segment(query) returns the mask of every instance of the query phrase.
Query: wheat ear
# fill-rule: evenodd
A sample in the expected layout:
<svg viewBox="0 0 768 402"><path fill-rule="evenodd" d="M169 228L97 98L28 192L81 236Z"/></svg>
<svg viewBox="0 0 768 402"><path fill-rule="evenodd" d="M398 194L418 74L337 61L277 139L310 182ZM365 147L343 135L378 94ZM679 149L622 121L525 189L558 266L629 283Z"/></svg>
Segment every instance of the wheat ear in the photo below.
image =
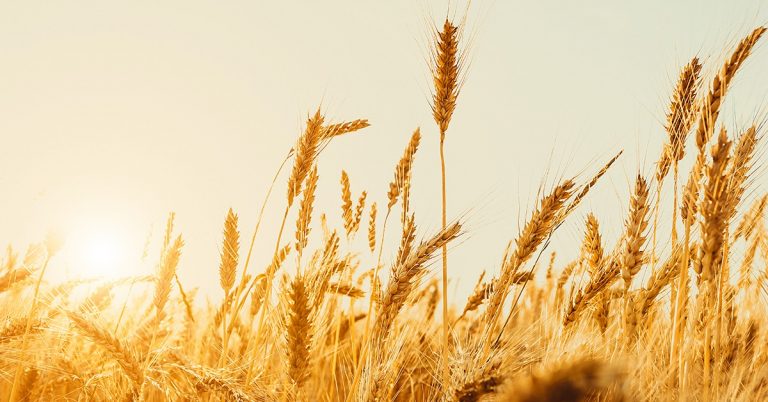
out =
<svg viewBox="0 0 768 402"><path fill-rule="evenodd" d="M763 27L759 27L753 31L739 43L737 47L715 77L708 93L704 100L701 110L696 133L696 140L697 146L702 147L708 142L714 132L714 126L719 114L720 107L728 89L729 85L740 67L750 54L752 49L767 29Z"/></svg>
<svg viewBox="0 0 768 402"><path fill-rule="evenodd" d="M228 307L231 303L231 290L235 283L236 273L239 257L239 240L240 234L237 227L238 217L230 207L226 217L223 232L224 237L220 260L219 273L220 284L224 294L224 300L222 308L222 318L223 340L220 365L225 362L228 350L229 337L229 333L227 325L227 315Z"/></svg>

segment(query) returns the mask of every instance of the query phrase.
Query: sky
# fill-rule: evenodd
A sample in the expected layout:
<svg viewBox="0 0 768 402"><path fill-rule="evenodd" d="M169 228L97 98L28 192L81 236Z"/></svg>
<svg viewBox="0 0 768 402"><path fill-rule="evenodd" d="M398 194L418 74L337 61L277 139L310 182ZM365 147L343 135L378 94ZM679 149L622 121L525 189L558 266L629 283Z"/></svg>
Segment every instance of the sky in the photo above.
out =
<svg viewBox="0 0 768 402"><path fill-rule="evenodd" d="M331 226L339 228L341 169L348 171L354 195L364 190L382 206L394 168L414 129L420 126L423 137L414 168L412 204L422 236L436 231L440 221L438 134L429 109L429 26L448 15L462 17L466 4L424 0L299 2L293 1L134 1L0 2L0 244L22 249L53 231L66 235L66 247L51 265L52 278L99 274L116 276L144 273L156 262L167 213L176 212L176 228L186 242L179 270L182 282L218 298L218 262L223 221L230 206L239 216L244 244L250 238L261 203L280 162L301 131L307 115L320 106L329 121L369 118L371 128L333 141L320 156L316 211L326 211ZM569 246L557 260L562 266L579 244L586 212L595 211L609 242L620 230L634 175L651 175L664 138L665 110L680 67L698 55L710 77L736 42L755 27L768 22L768 4L757 1L508 1L474 1L469 8L463 44L469 49L466 78L446 140L449 218L462 218L467 232L450 250L451 299L460 304L483 268L496 273L506 243L513 239L535 202L538 191L567 176L585 180L620 149L625 154L556 235L554 244ZM761 44L740 72L723 110L724 125L738 132L766 113L768 48ZM261 269L271 257L285 199L285 173L278 180L256 243L254 265ZM344 248L359 251L366 265L364 234ZM384 250L385 262L395 255L397 240L392 236ZM315 214L314 239L322 234ZM767 190L758 180L753 193ZM146 243L150 255L139 263Z"/></svg>

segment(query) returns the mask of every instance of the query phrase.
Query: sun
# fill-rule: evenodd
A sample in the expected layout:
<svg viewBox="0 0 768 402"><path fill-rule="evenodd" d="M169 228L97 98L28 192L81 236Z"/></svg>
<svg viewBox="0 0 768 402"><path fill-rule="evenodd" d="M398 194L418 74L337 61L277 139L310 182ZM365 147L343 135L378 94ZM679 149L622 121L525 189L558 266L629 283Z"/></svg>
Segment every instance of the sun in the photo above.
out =
<svg viewBox="0 0 768 402"><path fill-rule="evenodd" d="M127 243L124 235L117 228L104 225L89 225L74 233L71 239L72 253L71 267L75 275L82 277L93 277L116 278L129 275L129 256Z"/></svg>
<svg viewBox="0 0 768 402"><path fill-rule="evenodd" d="M108 234L96 235L86 240L83 251L84 263L100 271L107 270L113 267L119 263L121 255L119 245L116 239Z"/></svg>

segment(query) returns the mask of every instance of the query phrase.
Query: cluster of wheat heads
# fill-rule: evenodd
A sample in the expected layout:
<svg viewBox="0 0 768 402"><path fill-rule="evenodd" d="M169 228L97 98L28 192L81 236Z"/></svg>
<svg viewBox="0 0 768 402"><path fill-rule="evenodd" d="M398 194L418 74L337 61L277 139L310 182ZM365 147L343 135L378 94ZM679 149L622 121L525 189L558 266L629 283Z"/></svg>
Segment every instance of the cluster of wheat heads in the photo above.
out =
<svg viewBox="0 0 768 402"><path fill-rule="evenodd" d="M285 167L289 166L285 207L273 254L257 270L252 253L264 207L249 241L243 243L237 213L226 213L218 272L224 298L211 305L196 301L196 289L185 289L176 269L183 262L183 237L174 233L174 214L169 217L154 275L95 283L82 279L51 285L43 276L60 245L52 238L30 247L21 258L10 246L0 265L0 398L14 402L22 400L391 401L764 400L768 397L768 357L765 303L760 297L768 275L758 264L768 262L768 231L765 224L768 195L757 197L752 207L741 207L753 170L760 128L754 125L733 135L718 120L720 106L736 73L766 29L758 28L740 42L707 86L700 76L703 68L696 57L683 68L669 106L666 127L668 138L651 175L638 172L628 193L626 215L616 244L605 244L597 215L587 213L578 258L558 265L554 250L546 265L538 263L553 234L618 158L619 154L588 178L563 178L542 195L515 238L507 245L496 277L481 276L466 303L452 307L447 304L447 246L464 233L461 223L446 220L445 172L443 168L443 219L440 231L422 235L410 205L412 168L423 134L416 128L396 166L383 203L372 202L365 190L355 195L349 173L341 171L341 211L342 228L330 229L324 215L313 210L320 152L336 137L367 128L367 119L329 123L319 109L312 115L275 176L268 198ZM431 105L442 147L462 84L461 27L448 20L435 30L432 72L435 86ZM678 185L679 169L691 131L695 136L695 160L682 187ZM670 234L658 231L661 202L670 199L672 206ZM401 231L398 244L385 244L387 226ZM442 277L427 275L442 253ZM365 247L358 251L352 241L362 228ZM289 217L296 217L293 237L285 234ZM370 254L373 266L360 266L362 253ZM382 259L385 247L396 256L389 262ZM671 170L673 186L663 185Z"/></svg>

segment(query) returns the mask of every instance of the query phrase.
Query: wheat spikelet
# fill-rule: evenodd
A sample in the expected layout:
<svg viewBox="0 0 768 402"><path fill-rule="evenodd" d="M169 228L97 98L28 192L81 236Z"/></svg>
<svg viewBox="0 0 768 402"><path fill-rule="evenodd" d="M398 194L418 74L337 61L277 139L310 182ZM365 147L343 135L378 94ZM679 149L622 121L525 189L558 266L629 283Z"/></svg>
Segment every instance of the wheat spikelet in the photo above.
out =
<svg viewBox="0 0 768 402"><path fill-rule="evenodd" d="M265 273L259 275L253 280L252 285L251 301L250 312L252 316L256 315L258 311L264 303L264 299L267 293L267 288L272 285L268 282L268 278L273 278L278 269L281 267L291 250L291 245L286 245L275 254L272 261L266 269Z"/></svg>
<svg viewBox="0 0 768 402"><path fill-rule="evenodd" d="M514 254L511 259L513 262L512 266L520 266L528 260L536 249L550 233L551 231L559 222L557 218L558 213L572 194L574 184L572 180L567 180L554 188L552 192L541 200L539 207L532 215L530 219L521 232L515 242L516 246Z"/></svg>
<svg viewBox="0 0 768 402"><path fill-rule="evenodd" d="M225 293L228 293L234 285L239 253L239 232L237 226L238 218L231 208L230 208L227 214L223 231L224 239L221 254L221 259L219 269L220 284Z"/></svg>
<svg viewBox="0 0 768 402"><path fill-rule="evenodd" d="M166 226L164 234L163 242L161 250L161 255L164 255L170 245L172 238L173 231L175 218L175 212L170 212L168 217L166 221Z"/></svg>
<svg viewBox="0 0 768 402"><path fill-rule="evenodd" d="M350 183L348 175L346 171L342 170L341 177L341 186L342 194L341 192L342 204L342 217L345 230L348 236L351 231L353 223L353 213L352 209L353 203L351 198L351 194Z"/></svg>
<svg viewBox="0 0 768 402"><path fill-rule="evenodd" d="M313 207L318 177L317 170L317 165L311 171L306 181L306 185L303 198L300 204L299 213L296 225L296 233L295 238L296 240L295 247L300 260L302 253L308 242Z"/></svg>
<svg viewBox="0 0 768 402"><path fill-rule="evenodd" d="M660 188L672 164L671 147L669 144L665 144L662 151L660 158L657 162L657 166L655 178Z"/></svg>
<svg viewBox="0 0 768 402"><path fill-rule="evenodd" d="M597 276L597 271L602 261L604 252L603 250L602 241L599 229L599 224L595 216L591 213L589 213L586 222L586 230L583 243L583 251L586 257L586 261L588 262L588 268L591 278Z"/></svg>
<svg viewBox="0 0 768 402"><path fill-rule="evenodd" d="M397 315L415 286L415 282L424 272L424 264L433 257L434 253L444 245L459 236L462 227L457 223L455 223L427 241L422 243L393 267L384 296L379 306L372 338L378 342L382 342L387 338L389 331Z"/></svg>
<svg viewBox="0 0 768 402"><path fill-rule="evenodd" d="M582 290L578 290L575 295L566 308L563 321L564 326L568 326L576 321L592 300L615 282L618 278L621 271L620 264L615 257L605 260L598 275L590 280Z"/></svg>
<svg viewBox="0 0 768 402"><path fill-rule="evenodd" d="M144 375L136 353L118 339L112 336L109 332L93 323L81 315L75 312L67 311L66 315L75 325L79 331L89 338L95 343L104 348L120 366L131 381L136 389L140 388L144 381Z"/></svg>
<svg viewBox="0 0 768 402"><path fill-rule="evenodd" d="M624 329L625 339L632 343L635 339L635 329L639 321L638 312L633 308L639 295L629 292L634 276L638 273L644 262L644 252L642 248L645 241L645 232L648 225L648 216L649 208L647 183L643 177L638 174L635 186L635 191L630 201L629 215L625 223L626 233L621 258L621 274L624 285Z"/></svg>
<svg viewBox="0 0 768 402"><path fill-rule="evenodd" d="M611 298L604 295L599 295L595 298L594 303L596 306L593 315L596 324L601 334L605 335L608 328L610 317L611 302Z"/></svg>
<svg viewBox="0 0 768 402"><path fill-rule="evenodd" d="M582 251L586 260L590 278L596 278L599 274L599 270L602 264L604 255L602 240L599 229L599 224L595 216L589 212L586 222L586 229L582 247ZM593 314L594 319L601 333L605 333L608 325L608 317L610 305L610 299L598 294L594 301L596 308Z"/></svg>
<svg viewBox="0 0 768 402"><path fill-rule="evenodd" d="M699 181L701 177L703 169L704 159L703 153L700 151L696 163L692 169L687 182L683 190L680 211L682 221L689 227L691 226L698 211L699 185Z"/></svg>
<svg viewBox="0 0 768 402"><path fill-rule="evenodd" d="M676 244L671 255L658 271L653 272L647 286L642 293L642 297L636 302L636 310L639 311L641 316L646 316L662 289L676 278L680 271L683 254L683 248ZM688 269L687 265L684 269Z"/></svg>
<svg viewBox="0 0 768 402"><path fill-rule="evenodd" d="M388 202L388 209L391 209L397 202L398 197L405 192L406 192L410 185L411 171L415 154L418 148L421 138L420 130L418 127L412 135L408 145L396 167L393 181L389 183ZM408 209L404 207L403 210Z"/></svg>
<svg viewBox="0 0 768 402"><path fill-rule="evenodd" d="M460 321L468 312L474 311L481 306L493 289L493 282L484 284L483 279L485 275L485 271L483 271L479 277L472 294L470 295L464 308L460 316L456 320L456 322Z"/></svg>
<svg viewBox="0 0 768 402"><path fill-rule="evenodd" d="M556 285L556 289L559 291L563 289L573 273L575 269L578 265L580 261L572 261L565 266L559 276Z"/></svg>
<svg viewBox="0 0 768 402"><path fill-rule="evenodd" d="M406 220L401 238L401 243L396 256L395 263L396 265L404 264L411 251L415 237L416 228L415 221L415 216L413 215L407 220Z"/></svg>
<svg viewBox="0 0 768 402"><path fill-rule="evenodd" d="M695 116L696 93L699 85L699 75L701 71L701 64L695 56L681 71L667 113L667 121L664 127L669 138L662 151L660 159L656 166L656 180L659 188L669 172L670 165L674 162L676 167L685 154L685 143Z"/></svg>
<svg viewBox="0 0 768 402"><path fill-rule="evenodd" d="M335 230L326 242L316 268L309 273L304 279L305 287L308 289L310 306L317 306L321 305L326 292L328 290L330 278L336 274L340 274L345 271L348 266L347 258L338 259L339 242L339 238Z"/></svg>
<svg viewBox="0 0 768 402"><path fill-rule="evenodd" d="M574 185L573 181L567 180L554 188L552 192L540 200L539 206L534 212L515 241L516 246L512 254L504 260L500 277L490 297L488 307L486 311L486 322L491 322L496 319L503 305L517 269L527 261L538 247L559 223L560 213L566 202L571 196Z"/></svg>
<svg viewBox="0 0 768 402"><path fill-rule="evenodd" d="M302 186L314 163L318 152L318 147L322 138L323 134L322 126L324 118L318 109L314 115L308 119L304 133L299 138L295 147L296 151L296 156L291 174L288 181L287 201L290 207L293 203L295 198L302 190Z"/></svg>
<svg viewBox="0 0 768 402"><path fill-rule="evenodd" d="M159 268L156 280L155 295L154 293L153 303L156 313L156 320L159 321L163 315L163 311L168 299L171 289L173 277L174 277L181 253L182 248L184 243L180 235L177 236L172 245L165 254Z"/></svg>
<svg viewBox="0 0 768 402"><path fill-rule="evenodd" d="M332 124L323 127L322 131L322 135L323 139L330 139L334 137L357 131L365 128L370 126L370 125L367 119L358 119L347 122Z"/></svg>
<svg viewBox="0 0 768 402"><path fill-rule="evenodd" d="M359 228L365 206L365 202L367 197L367 192L363 191L360 196L357 203L355 210L354 216L352 220L351 231L352 234L356 233Z"/></svg>
<svg viewBox="0 0 768 402"><path fill-rule="evenodd" d="M724 208L727 214L727 220L733 218L737 212L737 208L745 191L745 184L748 179L756 149L757 139L756 129L753 125L744 133L739 138L734 148L733 161L725 176L728 178L726 204Z"/></svg>
<svg viewBox="0 0 768 402"><path fill-rule="evenodd" d="M670 157L676 161L682 160L684 155L684 150L687 136L691 128L695 111L695 104L697 93L699 77L702 67L697 57L694 57L683 69L680 74L667 114L667 121L665 128L669 137L668 141Z"/></svg>
<svg viewBox="0 0 768 402"><path fill-rule="evenodd" d="M376 221L377 209L377 205L374 201L371 205L368 224L368 245L371 253L375 253L376 243Z"/></svg>
<svg viewBox="0 0 768 402"><path fill-rule="evenodd" d="M267 267L265 275L269 278L274 277L274 275L281 266L287 257L291 250L290 245L285 245L283 248L279 249L278 253L275 254L269 266Z"/></svg>
<svg viewBox="0 0 768 402"><path fill-rule="evenodd" d="M624 284L625 292L629 290L634 275L636 275L643 263L643 252L642 247L645 241L645 232L648 225L648 213L649 209L648 198L648 188L647 183L643 177L638 175L636 179L635 190L634 194L630 202L630 210L628 218L625 224L627 233L625 240L622 258L621 273Z"/></svg>
<svg viewBox="0 0 768 402"><path fill-rule="evenodd" d="M254 280L254 286L251 292L251 302L249 310L250 317L255 317L261 307L266 289L266 276L263 274L259 274Z"/></svg>
<svg viewBox="0 0 768 402"><path fill-rule="evenodd" d="M434 86L434 91L431 105L434 119L440 130L442 140L447 130L453 114L460 88L459 81L459 76L461 69L461 58L458 52L459 28L446 18L442 30L435 33L435 45L431 68Z"/></svg>
<svg viewBox="0 0 768 402"><path fill-rule="evenodd" d="M711 383L710 372L711 372L712 334L710 322L712 318L716 318L715 351L715 358L718 357L720 344L721 314L721 306L716 308L718 299L722 300L722 270L728 266L722 263L727 256L723 251L725 243L729 211L726 211L728 196L727 179L725 175L730 156L729 152L732 144L723 128L711 151L712 161L707 170L707 180L700 208L702 217L700 229L702 234L698 257L694 264L694 269L698 275L701 290L698 296L699 329L703 330L704 340L704 350L703 357L704 363L703 386L708 389Z"/></svg>
<svg viewBox="0 0 768 402"><path fill-rule="evenodd" d="M165 255L171 243L175 219L175 212L170 212L167 219L164 234L162 246L160 253L161 257ZM181 282L176 274L174 274L174 280L182 297L182 300L185 305L185 310L188 317L194 322L193 312L186 293L183 288ZM145 246L145 249L143 253L142 260L147 256L148 242Z"/></svg>
<svg viewBox="0 0 768 402"><path fill-rule="evenodd" d="M291 282L288 295L289 308L285 331L287 340L286 352L287 364L287 376L289 383L299 391L309 376L310 356L310 348L312 337L312 323L310 319L310 307L308 303L308 296L302 276L296 276Z"/></svg>
<svg viewBox="0 0 768 402"><path fill-rule="evenodd" d="M557 254L555 250L550 253L550 257L546 272L545 273L545 279L549 280L554 277L553 276L554 267Z"/></svg>
<svg viewBox="0 0 768 402"><path fill-rule="evenodd" d="M227 356L230 335L231 331L227 325L227 309L232 303L232 295L231 291L234 286L239 254L239 232L237 228L237 216L230 207L226 218L223 232L224 236L219 272L220 284L224 292L224 300L220 309L221 325L223 334L221 359L220 364L224 364ZM236 314L233 314L233 320L230 325L234 325L237 318ZM235 295L241 294L242 289L238 289ZM244 280L241 287L245 285Z"/></svg>
<svg viewBox="0 0 768 402"><path fill-rule="evenodd" d="M696 133L696 142L698 147L703 147L709 140L714 132L714 125L717 120L722 101L726 94L728 87L739 68L748 57L752 49L766 30L764 27L759 27L753 31L739 43L737 47L730 57L724 64L722 68L716 76L702 106L698 123L698 127Z"/></svg>
<svg viewBox="0 0 768 402"><path fill-rule="evenodd" d="M716 271L720 266L722 259L722 247L724 239L725 222L727 218L725 209L727 193L725 171L728 164L731 144L727 137L726 131L722 129L718 141L712 148L712 162L707 171L707 181L702 202L700 208L702 216L701 229L702 239L698 257L694 265L694 269L702 281L707 282L714 280Z"/></svg>

